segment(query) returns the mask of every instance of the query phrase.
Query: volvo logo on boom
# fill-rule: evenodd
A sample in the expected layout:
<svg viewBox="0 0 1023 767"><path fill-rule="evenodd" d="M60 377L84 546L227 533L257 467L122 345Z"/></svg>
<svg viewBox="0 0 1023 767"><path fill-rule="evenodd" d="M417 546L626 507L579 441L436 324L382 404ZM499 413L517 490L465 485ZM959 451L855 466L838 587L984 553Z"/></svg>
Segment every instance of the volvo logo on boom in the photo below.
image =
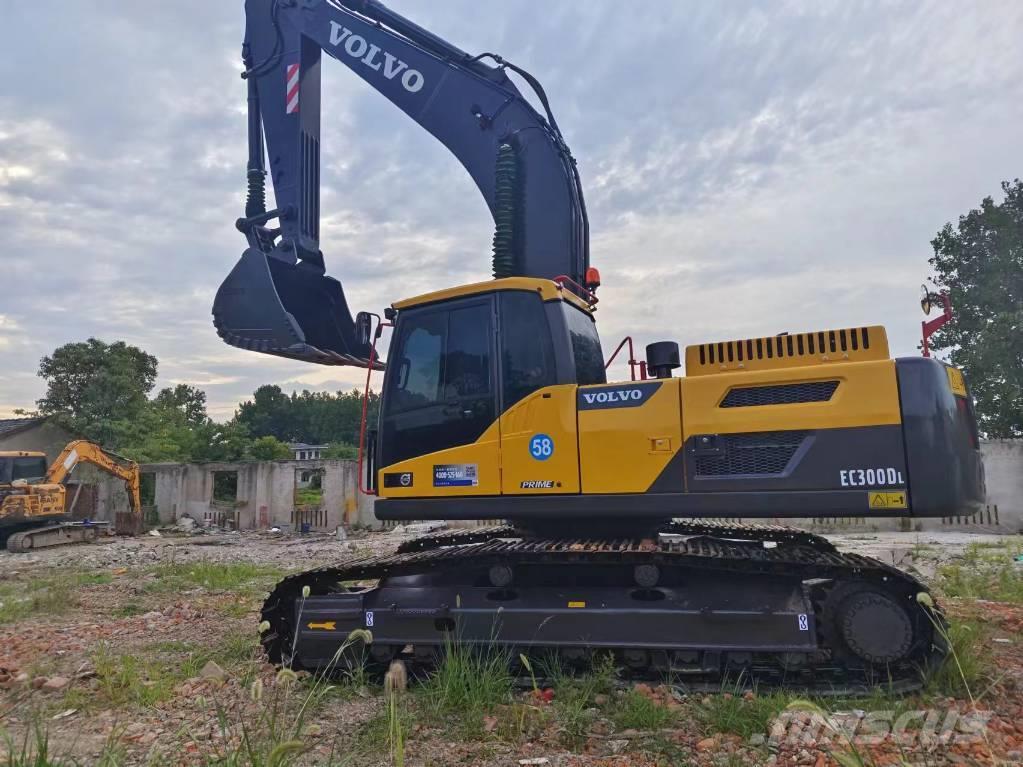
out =
<svg viewBox="0 0 1023 767"><path fill-rule="evenodd" d="M577 402L579 410L617 408L636 407L645 403L661 386L661 382L638 382L631 384L604 386L584 387L579 389Z"/></svg>
<svg viewBox="0 0 1023 767"><path fill-rule="evenodd" d="M410 93L415 93L421 90L426 82L422 73L415 69L410 68L408 64L340 24L332 20L329 40L331 45L343 51L346 55L359 61L365 66L382 74L386 80L394 80L397 76L403 88Z"/></svg>

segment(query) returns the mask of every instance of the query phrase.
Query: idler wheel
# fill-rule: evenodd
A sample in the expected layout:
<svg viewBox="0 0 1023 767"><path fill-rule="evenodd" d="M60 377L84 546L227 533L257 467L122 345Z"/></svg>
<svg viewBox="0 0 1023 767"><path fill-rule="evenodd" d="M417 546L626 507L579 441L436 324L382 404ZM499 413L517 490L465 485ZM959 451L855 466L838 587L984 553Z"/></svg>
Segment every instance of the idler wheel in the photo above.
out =
<svg viewBox="0 0 1023 767"><path fill-rule="evenodd" d="M841 603L838 616L838 626L846 646L859 658L870 663L881 664L896 662L906 657L913 644L913 626L907 611L887 596L871 591L853 593Z"/></svg>

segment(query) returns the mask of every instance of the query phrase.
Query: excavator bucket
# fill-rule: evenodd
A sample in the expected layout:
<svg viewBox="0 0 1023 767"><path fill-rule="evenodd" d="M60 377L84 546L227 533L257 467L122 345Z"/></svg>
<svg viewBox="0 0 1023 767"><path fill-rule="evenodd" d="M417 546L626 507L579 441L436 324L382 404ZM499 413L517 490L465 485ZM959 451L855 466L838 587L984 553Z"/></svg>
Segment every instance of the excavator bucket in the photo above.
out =
<svg viewBox="0 0 1023 767"><path fill-rule="evenodd" d="M248 247L217 292L213 308L214 323L218 333L225 342L236 347L319 364L368 366L371 350L369 344L356 336L355 324L344 296L340 282L319 272L315 267L301 262L290 264L253 247Z"/></svg>

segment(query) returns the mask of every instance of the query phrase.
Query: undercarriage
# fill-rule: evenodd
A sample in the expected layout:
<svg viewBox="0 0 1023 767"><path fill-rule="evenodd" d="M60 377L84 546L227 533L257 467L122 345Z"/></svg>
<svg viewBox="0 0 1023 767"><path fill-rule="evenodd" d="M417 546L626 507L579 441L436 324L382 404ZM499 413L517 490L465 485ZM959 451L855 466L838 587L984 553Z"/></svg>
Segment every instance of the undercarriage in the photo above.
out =
<svg viewBox="0 0 1023 767"><path fill-rule="evenodd" d="M822 693L843 694L878 685L900 693L919 687L927 672L944 658L940 615L918 598L927 589L909 575L871 558L838 552L828 540L806 532L775 526L674 522L644 539L543 537L512 527L479 528L411 540L392 555L369 557L292 576L281 582L263 605L263 618L270 626L261 639L272 662L312 670L337 670L360 658L383 669L396 658L428 671L453 644L506 653L513 668L525 658L550 658L579 669L609 652L628 677L668 679L695 688L718 688L723 684L800 688ZM355 629L368 629L374 637L368 647L356 642L337 655Z"/></svg>

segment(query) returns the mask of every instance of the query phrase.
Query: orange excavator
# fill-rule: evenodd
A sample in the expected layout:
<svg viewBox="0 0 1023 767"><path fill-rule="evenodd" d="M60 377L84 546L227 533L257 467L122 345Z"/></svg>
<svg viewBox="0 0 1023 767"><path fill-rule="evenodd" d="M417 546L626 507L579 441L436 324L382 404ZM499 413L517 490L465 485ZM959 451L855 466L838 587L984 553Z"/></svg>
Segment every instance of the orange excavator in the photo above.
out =
<svg viewBox="0 0 1023 767"><path fill-rule="evenodd" d="M124 481L131 514L136 520L141 517L140 472L136 462L106 450L94 443L86 440L77 440L68 444L51 465L47 466L45 453L18 451L0 452L0 540L6 539L7 549L12 552L22 552L45 547L95 540L99 534L109 529L109 522L77 521L69 519L80 493L80 486L68 502L66 480L80 463L90 464Z"/></svg>

